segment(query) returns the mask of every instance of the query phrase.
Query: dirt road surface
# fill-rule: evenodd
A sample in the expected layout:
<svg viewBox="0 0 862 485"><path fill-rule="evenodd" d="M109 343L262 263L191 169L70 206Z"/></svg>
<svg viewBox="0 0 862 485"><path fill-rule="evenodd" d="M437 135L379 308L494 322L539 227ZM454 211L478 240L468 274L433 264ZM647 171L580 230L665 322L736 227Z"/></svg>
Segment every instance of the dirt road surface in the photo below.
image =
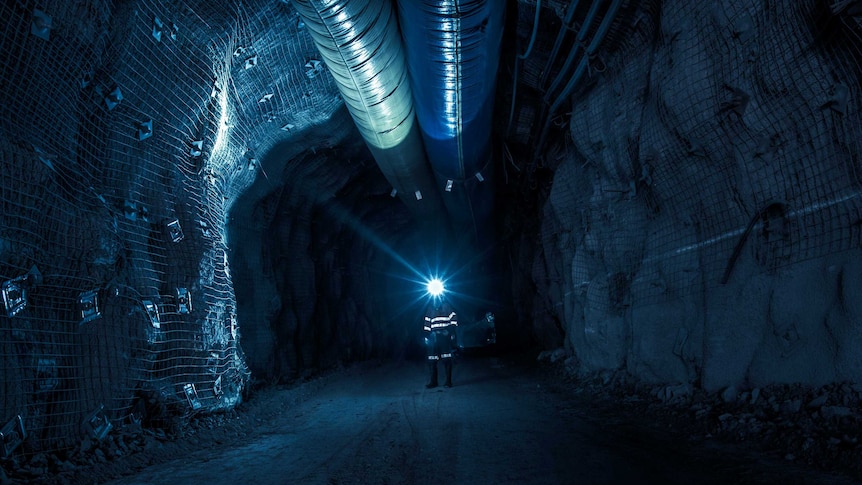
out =
<svg viewBox="0 0 862 485"><path fill-rule="evenodd" d="M350 369L324 379L320 385L297 398L294 391L274 392L260 398L269 404L256 404L259 417L254 431L237 440L224 437L189 448L170 457L136 467L135 473L107 483L117 484L199 483L208 485L247 483L257 485L290 484L513 484L518 483L561 484L656 484L795 483L840 484L855 482L726 445L705 442L685 443L664 435L639 416L620 416L616 419L599 418L589 399L575 398L553 390L553 383L533 368L513 365L508 360L494 357L461 358L455 367L453 388L424 389L425 371L422 362L390 363Z"/></svg>

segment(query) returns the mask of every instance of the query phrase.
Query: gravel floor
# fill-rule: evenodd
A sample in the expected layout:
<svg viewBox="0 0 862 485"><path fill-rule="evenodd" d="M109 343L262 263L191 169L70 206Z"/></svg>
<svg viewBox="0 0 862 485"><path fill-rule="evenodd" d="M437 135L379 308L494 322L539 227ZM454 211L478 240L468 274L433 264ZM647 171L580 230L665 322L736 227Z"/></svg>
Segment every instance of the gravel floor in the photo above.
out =
<svg viewBox="0 0 862 485"><path fill-rule="evenodd" d="M783 403L802 401L806 391L788 388L781 398L775 389L760 390L755 404L741 393L731 402L696 392L627 385L621 373L574 379L561 362L538 364L531 358L474 356L461 358L455 366L455 387L425 390L422 362L366 363L297 384L260 390L234 412L203 417L169 430L115 433L101 443L90 443L65 455L38 457L12 468L5 482L82 484L219 483L281 484L286 483L350 484L355 483L772 483L858 483L859 447L848 441L832 446L806 422L852 419L853 414L837 416L822 411L840 392L829 393L823 403L806 401L795 411ZM775 419L769 419L770 402L778 403ZM845 427L842 433L856 436L854 429ZM804 450L806 432L813 435Z"/></svg>

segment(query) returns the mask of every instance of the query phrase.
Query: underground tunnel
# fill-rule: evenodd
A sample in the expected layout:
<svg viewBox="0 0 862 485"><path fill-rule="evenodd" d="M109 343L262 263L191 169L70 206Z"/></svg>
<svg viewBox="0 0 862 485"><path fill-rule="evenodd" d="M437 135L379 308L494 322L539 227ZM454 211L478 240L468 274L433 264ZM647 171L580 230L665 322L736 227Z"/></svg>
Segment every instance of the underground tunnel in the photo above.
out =
<svg viewBox="0 0 862 485"><path fill-rule="evenodd" d="M860 86L862 8L855 1L509 0L21 0L1 5L0 108L0 372L0 483L363 483L856 483L862 479L862 213Z"/></svg>

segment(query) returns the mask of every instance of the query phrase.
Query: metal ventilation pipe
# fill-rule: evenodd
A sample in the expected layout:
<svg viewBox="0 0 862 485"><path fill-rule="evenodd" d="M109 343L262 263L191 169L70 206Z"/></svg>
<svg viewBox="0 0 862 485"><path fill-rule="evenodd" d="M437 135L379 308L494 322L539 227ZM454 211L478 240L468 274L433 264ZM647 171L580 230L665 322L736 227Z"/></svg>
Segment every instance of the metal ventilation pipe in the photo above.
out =
<svg viewBox="0 0 862 485"><path fill-rule="evenodd" d="M395 12L389 0L291 0L303 19L327 66L333 75L349 111L384 175L413 214L424 220L438 216L442 213L443 205L426 160L421 138L415 119L414 103Z"/></svg>
<svg viewBox="0 0 862 485"><path fill-rule="evenodd" d="M398 0L398 12L413 89L417 92L416 109L427 153L445 204L458 233L468 232L474 235L474 242L481 250L491 245L494 239L491 218L493 203L491 132L494 97L506 3L496 0Z"/></svg>

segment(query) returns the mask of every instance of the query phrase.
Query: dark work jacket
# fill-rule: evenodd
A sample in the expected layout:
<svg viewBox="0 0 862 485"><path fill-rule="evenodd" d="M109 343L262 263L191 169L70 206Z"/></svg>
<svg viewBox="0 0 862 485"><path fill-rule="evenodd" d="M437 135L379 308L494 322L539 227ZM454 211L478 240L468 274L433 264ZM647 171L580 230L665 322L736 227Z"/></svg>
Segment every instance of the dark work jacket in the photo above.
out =
<svg viewBox="0 0 862 485"><path fill-rule="evenodd" d="M426 349L429 356L435 355L445 357L451 357L452 352L456 345L456 339L457 315L448 303L444 302L439 305L429 305L426 312L423 329L426 335L425 339Z"/></svg>

